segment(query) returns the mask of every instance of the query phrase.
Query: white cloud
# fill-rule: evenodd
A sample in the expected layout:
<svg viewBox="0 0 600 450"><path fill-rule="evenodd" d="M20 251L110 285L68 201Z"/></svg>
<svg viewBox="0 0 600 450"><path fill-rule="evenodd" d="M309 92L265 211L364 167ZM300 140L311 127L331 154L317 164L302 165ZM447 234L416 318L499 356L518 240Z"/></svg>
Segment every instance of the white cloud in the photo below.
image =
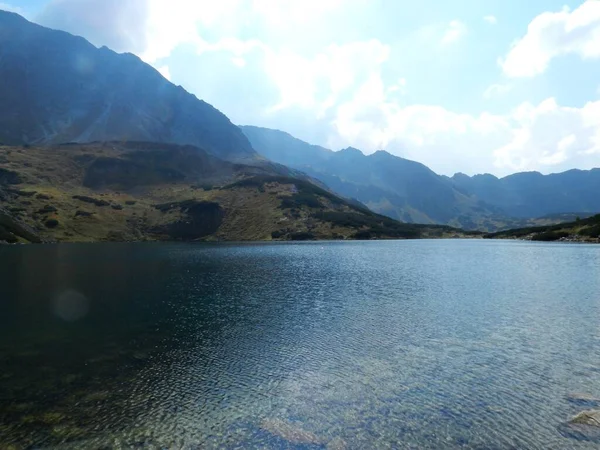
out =
<svg viewBox="0 0 600 450"><path fill-rule="evenodd" d="M140 56L146 61L151 63L169 56L175 48L183 44L192 44L200 47L207 45L199 32L199 28L210 29L221 29L221 36L235 36L235 32L231 27L237 27L238 23L230 18L237 17L237 13L243 5L241 0L197 0L193 2L185 0L146 0L148 4L148 15L146 21L145 35L146 45Z"/></svg>
<svg viewBox="0 0 600 450"><path fill-rule="evenodd" d="M552 97L536 105L524 103L506 115L495 115L484 113L478 115L460 114L433 105L417 105L403 106L387 101L377 87L377 83L372 83L367 95L360 93L350 102L339 106L335 123L336 133L330 140L338 148L353 145L372 151L381 148L423 162L439 172L448 174L460 167L472 173L490 171L490 167L495 167L494 173L503 174L527 170L539 170L545 172L556 172L575 167L584 168L600 166L600 101L590 102L581 108L560 107Z"/></svg>
<svg viewBox="0 0 600 450"><path fill-rule="evenodd" d="M223 39L236 40L251 28L289 28L299 24L307 27L311 21L330 13L342 5L342 0L275 1L271 0L131 0L51 0L38 19L43 24L84 36L97 46L106 45L117 51L127 51L136 53L145 61L153 63L167 57L180 45L188 44L203 47Z"/></svg>
<svg viewBox="0 0 600 450"><path fill-rule="evenodd" d="M513 86L510 84L493 84L486 89L483 94L483 98L487 100L507 93L512 90Z"/></svg>
<svg viewBox="0 0 600 450"><path fill-rule="evenodd" d="M513 124L510 142L494 151L497 167L509 167L514 170L528 170L536 168L549 169L557 168L562 169L574 167L588 168L599 165L600 159L600 124L597 119L600 113L600 101L588 103L581 108L560 107L552 97L537 105L523 104L509 118Z"/></svg>
<svg viewBox="0 0 600 450"><path fill-rule="evenodd" d="M162 66L157 69L167 80L171 81L171 77L170 70L169 66L165 65L163 66Z"/></svg>
<svg viewBox="0 0 600 450"><path fill-rule="evenodd" d="M284 26L289 26L290 21L293 22L305 23L311 21L317 16L328 13L336 9L342 5L342 0L303 0L299 1L271 0L253 0L253 10L264 16L271 25Z"/></svg>
<svg viewBox="0 0 600 450"><path fill-rule="evenodd" d="M482 19L488 23L492 25L498 24L497 23L497 19L495 16L491 15L487 15Z"/></svg>
<svg viewBox="0 0 600 450"><path fill-rule="evenodd" d="M370 76L373 70L378 71L381 64L389 59L390 48L377 40L372 40L361 42L355 42L342 45L332 44L322 52L309 59L287 51L279 52L267 49L266 75L271 78L279 89L281 96L281 100L273 109L278 110L291 106L314 107L321 113L327 108L337 103L338 99Z"/></svg>
<svg viewBox="0 0 600 450"><path fill-rule="evenodd" d="M600 58L600 0L589 0L571 12L567 6L561 12L546 12L535 17L529 25L526 34L514 44L504 59L499 61L505 74L511 77L533 77L544 72L553 58L568 54L575 54L584 59Z"/></svg>
<svg viewBox="0 0 600 450"><path fill-rule="evenodd" d="M447 45L453 43L457 41L464 36L467 32L467 28L465 24L457 20L452 20L449 24L441 40L442 44Z"/></svg>

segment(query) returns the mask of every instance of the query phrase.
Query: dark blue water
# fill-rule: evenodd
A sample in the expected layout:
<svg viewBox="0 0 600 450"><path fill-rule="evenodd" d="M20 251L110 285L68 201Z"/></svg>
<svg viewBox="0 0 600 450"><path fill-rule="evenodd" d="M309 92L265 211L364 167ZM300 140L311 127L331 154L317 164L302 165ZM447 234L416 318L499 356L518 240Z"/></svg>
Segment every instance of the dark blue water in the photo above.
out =
<svg viewBox="0 0 600 450"><path fill-rule="evenodd" d="M581 396L600 397L600 246L492 241L439 241L349 242L256 245L114 244L0 247L0 448L259 448L559 449L599 447L595 430L572 430L564 423L575 414L595 405Z"/></svg>

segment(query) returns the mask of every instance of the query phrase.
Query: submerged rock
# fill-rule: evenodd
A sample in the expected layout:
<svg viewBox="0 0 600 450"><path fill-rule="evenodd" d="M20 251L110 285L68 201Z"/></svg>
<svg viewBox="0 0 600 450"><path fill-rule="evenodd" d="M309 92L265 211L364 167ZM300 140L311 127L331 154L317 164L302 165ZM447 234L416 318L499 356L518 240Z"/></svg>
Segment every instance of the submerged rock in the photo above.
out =
<svg viewBox="0 0 600 450"><path fill-rule="evenodd" d="M556 428L560 434L568 438L584 441L600 443L600 410L585 410L576 415L568 421L561 424Z"/></svg>
<svg viewBox="0 0 600 450"><path fill-rule="evenodd" d="M326 445L326 450L344 450L348 447L346 441L339 437L336 437Z"/></svg>
<svg viewBox="0 0 600 450"><path fill-rule="evenodd" d="M298 444L321 444L322 440L312 432L304 430L297 425L278 419L265 419L260 423L260 428L266 431L291 443Z"/></svg>
<svg viewBox="0 0 600 450"><path fill-rule="evenodd" d="M580 425L585 425L597 427L600 427L600 410L586 410L581 412L569 420L569 424Z"/></svg>

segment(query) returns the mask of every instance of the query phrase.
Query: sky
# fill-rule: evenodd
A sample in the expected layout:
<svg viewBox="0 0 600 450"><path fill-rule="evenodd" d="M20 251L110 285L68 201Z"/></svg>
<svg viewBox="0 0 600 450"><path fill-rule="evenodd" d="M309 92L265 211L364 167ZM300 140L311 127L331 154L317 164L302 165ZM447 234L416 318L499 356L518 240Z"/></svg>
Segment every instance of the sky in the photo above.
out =
<svg viewBox="0 0 600 450"><path fill-rule="evenodd" d="M0 0L0 8L16 11L32 21L83 36L97 46L105 45L117 51L134 53L178 85L215 106L237 124L278 128L310 143L337 150L352 146L368 154L380 149L423 163L442 175L492 173L500 176L521 171L559 172L570 169L600 167L600 0L419 0L95 0Z"/></svg>

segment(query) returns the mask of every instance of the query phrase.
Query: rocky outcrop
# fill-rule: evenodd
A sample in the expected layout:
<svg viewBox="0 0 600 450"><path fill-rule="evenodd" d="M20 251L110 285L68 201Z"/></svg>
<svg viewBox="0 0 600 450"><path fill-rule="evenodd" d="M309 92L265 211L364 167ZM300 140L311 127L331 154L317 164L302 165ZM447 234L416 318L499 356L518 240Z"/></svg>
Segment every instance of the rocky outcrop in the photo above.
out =
<svg viewBox="0 0 600 450"><path fill-rule="evenodd" d="M175 222L154 228L152 232L156 234L168 236L171 240L192 240L199 239L214 233L219 229L225 215L224 211L218 203L206 201L187 200L186 201L157 205L154 207L164 213L177 209L183 214L183 218Z"/></svg>
<svg viewBox="0 0 600 450"><path fill-rule="evenodd" d="M0 241L12 243L18 242L19 238L21 238L32 243L41 243L42 239L38 236L36 232L28 226L12 216L8 211L0 207Z"/></svg>
<svg viewBox="0 0 600 450"><path fill-rule="evenodd" d="M96 206L101 207L109 206L111 204L106 201L87 196L79 195L74 195L72 198L83 202L92 204Z"/></svg>
<svg viewBox="0 0 600 450"><path fill-rule="evenodd" d="M0 167L0 185L19 184L23 181L21 177L18 173L11 170Z"/></svg>

